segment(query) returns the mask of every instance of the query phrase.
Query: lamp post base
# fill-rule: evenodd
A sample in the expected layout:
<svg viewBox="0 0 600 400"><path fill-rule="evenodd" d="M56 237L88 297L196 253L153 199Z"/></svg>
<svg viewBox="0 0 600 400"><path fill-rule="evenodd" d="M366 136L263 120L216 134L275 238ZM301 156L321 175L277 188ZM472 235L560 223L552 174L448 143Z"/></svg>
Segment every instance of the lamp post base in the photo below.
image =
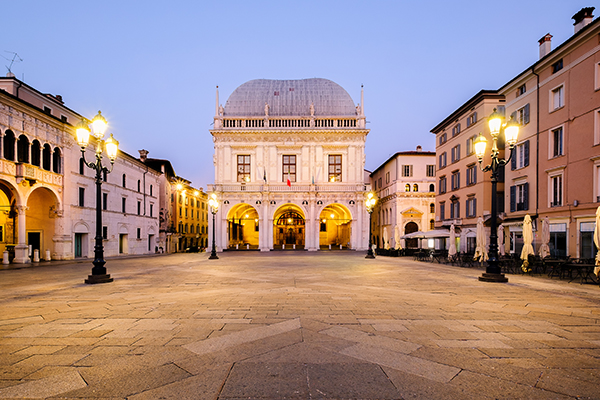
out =
<svg viewBox="0 0 600 400"><path fill-rule="evenodd" d="M365 257L365 258L370 259L374 259L375 257L372 251L373 250L369 251Z"/></svg>
<svg viewBox="0 0 600 400"><path fill-rule="evenodd" d="M208 259L219 259L219 258L215 253L211 253L211 254Z"/></svg>
<svg viewBox="0 0 600 400"><path fill-rule="evenodd" d="M504 274L500 273L484 273L479 277L479 281L488 282L495 282L504 283L508 282L508 278L506 278Z"/></svg>
<svg viewBox="0 0 600 400"><path fill-rule="evenodd" d="M88 275L88 279L85 279L84 283L89 284L93 284L106 283L113 282L113 278L110 277L110 274L103 274L99 275Z"/></svg>

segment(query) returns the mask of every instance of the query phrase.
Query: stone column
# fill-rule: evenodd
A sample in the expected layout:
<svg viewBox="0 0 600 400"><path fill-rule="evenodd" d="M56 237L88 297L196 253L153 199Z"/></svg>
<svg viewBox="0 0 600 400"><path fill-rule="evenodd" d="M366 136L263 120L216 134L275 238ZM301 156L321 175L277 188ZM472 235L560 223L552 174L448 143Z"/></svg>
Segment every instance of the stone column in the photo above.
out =
<svg viewBox="0 0 600 400"><path fill-rule="evenodd" d="M0 159L4 159L4 131L3 133L1 129L0 131Z"/></svg>
<svg viewBox="0 0 600 400"><path fill-rule="evenodd" d="M307 237L310 241L308 244L308 251L317 251L319 248L319 225L318 216L315 215L315 200L311 198L310 203L309 210L306 227L306 233Z"/></svg>
<svg viewBox="0 0 600 400"><path fill-rule="evenodd" d="M17 206L18 216L18 243L15 247L15 257L13 262L23 264L32 262L31 261L28 254L28 248L26 240L26 210L29 208L25 206Z"/></svg>
<svg viewBox="0 0 600 400"><path fill-rule="evenodd" d="M260 251L270 251L268 236L269 227L268 224L268 200L263 196L261 203L259 214L259 245Z"/></svg>

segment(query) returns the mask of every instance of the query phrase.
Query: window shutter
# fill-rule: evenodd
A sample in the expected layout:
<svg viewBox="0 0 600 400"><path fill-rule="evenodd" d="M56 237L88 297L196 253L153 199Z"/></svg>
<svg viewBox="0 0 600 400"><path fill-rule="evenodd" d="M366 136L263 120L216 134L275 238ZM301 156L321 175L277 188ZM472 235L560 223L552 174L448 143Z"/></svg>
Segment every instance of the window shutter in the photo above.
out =
<svg viewBox="0 0 600 400"><path fill-rule="evenodd" d="M527 181L524 185L523 195L524 199L523 198L524 206L524 210L528 210L529 209L528 204L528 187L529 185Z"/></svg>
<svg viewBox="0 0 600 400"><path fill-rule="evenodd" d="M516 111L512 113L511 112L510 118L512 118L514 120L518 119L517 118L517 113Z"/></svg>
<svg viewBox="0 0 600 400"><path fill-rule="evenodd" d="M475 198L473 198L473 216L476 216L477 214L477 199Z"/></svg>
<svg viewBox="0 0 600 400"><path fill-rule="evenodd" d="M524 119L523 123L526 124L528 124L530 121L530 105L529 103L525 105L524 110Z"/></svg>
<svg viewBox="0 0 600 400"><path fill-rule="evenodd" d="M527 140L524 144L524 166L528 166L529 164L529 140Z"/></svg>
<svg viewBox="0 0 600 400"><path fill-rule="evenodd" d="M460 155L460 144L458 144L457 147L457 152L456 159L459 160L460 160L461 156Z"/></svg>
<svg viewBox="0 0 600 400"><path fill-rule="evenodd" d="M515 147L510 151L514 152L513 156L511 160L511 170L515 170L517 166L517 159L516 155L517 151L517 147Z"/></svg>
<svg viewBox="0 0 600 400"><path fill-rule="evenodd" d="M457 189L460 188L460 172L458 172L457 175L457 180L456 184L457 188L456 186Z"/></svg>
<svg viewBox="0 0 600 400"><path fill-rule="evenodd" d="M513 212L516 210L516 186L511 186L510 189L510 211Z"/></svg>
<svg viewBox="0 0 600 400"><path fill-rule="evenodd" d="M467 117L466 122L467 128L470 127L471 117Z"/></svg>
<svg viewBox="0 0 600 400"><path fill-rule="evenodd" d="M498 176L497 181L500 182L504 182L505 180L505 167L504 165L500 165L498 169Z"/></svg>
<svg viewBox="0 0 600 400"><path fill-rule="evenodd" d="M475 124L477 121L477 112L474 112L473 115L472 120L472 124Z"/></svg>
<svg viewBox="0 0 600 400"><path fill-rule="evenodd" d="M460 204L457 200L456 207L456 218L460 218Z"/></svg>
<svg viewBox="0 0 600 400"><path fill-rule="evenodd" d="M456 128L457 127L453 127L452 130L452 136L455 136Z"/></svg>
<svg viewBox="0 0 600 400"><path fill-rule="evenodd" d="M477 182L477 167L473 167L472 170L473 171L472 174L472 184L476 184Z"/></svg>
<svg viewBox="0 0 600 400"><path fill-rule="evenodd" d="M413 165L410 165L409 168L410 173L410 177L414 176L413 175Z"/></svg>

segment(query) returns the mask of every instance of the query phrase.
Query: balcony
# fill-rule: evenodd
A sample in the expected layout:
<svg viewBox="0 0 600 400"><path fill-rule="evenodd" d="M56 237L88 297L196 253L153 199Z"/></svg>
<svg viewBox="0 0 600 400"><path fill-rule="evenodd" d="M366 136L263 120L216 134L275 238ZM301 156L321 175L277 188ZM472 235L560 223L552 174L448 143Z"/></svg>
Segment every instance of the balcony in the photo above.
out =
<svg viewBox="0 0 600 400"><path fill-rule="evenodd" d="M53 185L62 186L63 182L63 175L42 169L41 168L30 164L18 163L8 160L0 160L0 174L5 175L14 176L17 183L21 183L23 180L27 180L32 186L37 182L47 183Z"/></svg>
<svg viewBox="0 0 600 400"><path fill-rule="evenodd" d="M337 117L291 117L245 117L235 118L227 117L215 119L215 129L233 130L246 129L252 130L277 129L285 128L286 129L307 129L305 128L320 129L364 129L364 118L352 117L347 117L343 118Z"/></svg>

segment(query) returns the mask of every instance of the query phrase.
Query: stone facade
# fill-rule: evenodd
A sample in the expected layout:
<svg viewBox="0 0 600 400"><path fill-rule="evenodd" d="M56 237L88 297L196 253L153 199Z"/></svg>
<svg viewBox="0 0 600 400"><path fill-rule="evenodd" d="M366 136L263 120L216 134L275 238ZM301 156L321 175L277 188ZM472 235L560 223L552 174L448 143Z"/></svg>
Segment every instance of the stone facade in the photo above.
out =
<svg viewBox="0 0 600 400"><path fill-rule="evenodd" d="M208 189L217 193L221 206L216 217L216 244L219 251L223 249L306 249L310 251L333 248L366 249L368 242L368 217L363 202L367 186L364 181L364 149L367 133L362 103L356 107L346 91L335 83L324 79L306 79L302 80L257 80L248 82L235 89L223 108L218 102L218 89L213 131L215 175L215 184Z"/></svg>

